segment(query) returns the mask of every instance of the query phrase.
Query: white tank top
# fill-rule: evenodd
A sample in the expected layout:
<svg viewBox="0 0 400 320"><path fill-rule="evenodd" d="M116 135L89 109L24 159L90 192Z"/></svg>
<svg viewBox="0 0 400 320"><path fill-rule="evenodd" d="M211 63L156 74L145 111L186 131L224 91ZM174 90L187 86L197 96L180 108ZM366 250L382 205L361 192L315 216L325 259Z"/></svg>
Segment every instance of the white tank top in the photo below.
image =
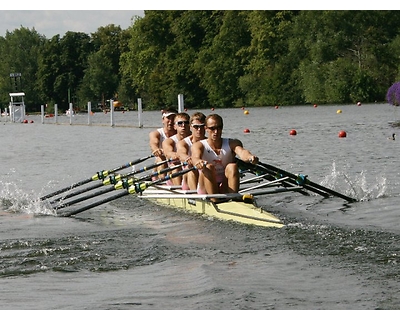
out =
<svg viewBox="0 0 400 320"><path fill-rule="evenodd" d="M162 143L166 138L167 140L167 137L163 129L164 128L160 128L156 130L160 133L159 148L162 148Z"/></svg>
<svg viewBox="0 0 400 320"><path fill-rule="evenodd" d="M214 165L216 169L216 178L218 183L222 182L225 176L225 167L230 163L234 162L234 158L233 153L229 145L229 138L222 138L222 147L218 156L210 146L207 141L207 139L201 140L201 142L204 146L204 150L202 155L202 159Z"/></svg>
<svg viewBox="0 0 400 320"><path fill-rule="evenodd" d="M190 158L191 154L191 147L193 143L192 142L190 138L190 136L189 136L185 138L184 139L185 142L188 146L188 155Z"/></svg>

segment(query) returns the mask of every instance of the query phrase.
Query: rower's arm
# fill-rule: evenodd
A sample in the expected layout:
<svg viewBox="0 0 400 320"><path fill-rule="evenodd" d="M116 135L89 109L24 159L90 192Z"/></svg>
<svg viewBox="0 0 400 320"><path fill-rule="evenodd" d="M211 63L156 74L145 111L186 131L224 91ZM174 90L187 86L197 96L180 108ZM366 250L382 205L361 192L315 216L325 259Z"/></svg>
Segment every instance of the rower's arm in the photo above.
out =
<svg viewBox="0 0 400 320"><path fill-rule="evenodd" d="M199 141L195 143L194 143L191 148L191 154L192 162L196 167L196 168L200 170L204 167L206 163L205 162L202 158L203 153L204 149L204 145Z"/></svg>
<svg viewBox="0 0 400 320"><path fill-rule="evenodd" d="M189 147L186 141L182 140L177 143L176 150L178 156L181 162L187 162L190 160L191 162L191 158L189 155Z"/></svg>
<svg viewBox="0 0 400 320"><path fill-rule="evenodd" d="M162 148L164 153L167 158L172 159L177 159L177 154L174 147L175 147L175 143L173 139L169 138L165 140L164 140L162 144Z"/></svg>
<svg viewBox="0 0 400 320"><path fill-rule="evenodd" d="M242 160L249 163L254 163L252 164L258 163L258 157L254 155L248 150L244 148L241 141L236 139L231 139L230 142L230 146L234 153Z"/></svg>
<svg viewBox="0 0 400 320"><path fill-rule="evenodd" d="M161 148L160 147L160 133L156 130L149 133L149 145L152 153L157 157L158 157L162 156L163 152Z"/></svg>

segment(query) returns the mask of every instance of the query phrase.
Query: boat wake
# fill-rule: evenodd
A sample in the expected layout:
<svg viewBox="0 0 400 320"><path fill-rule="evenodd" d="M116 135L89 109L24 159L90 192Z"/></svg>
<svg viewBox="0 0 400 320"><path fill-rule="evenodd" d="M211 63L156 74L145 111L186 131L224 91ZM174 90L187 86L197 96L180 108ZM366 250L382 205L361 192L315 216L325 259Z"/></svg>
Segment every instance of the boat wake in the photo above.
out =
<svg viewBox="0 0 400 320"><path fill-rule="evenodd" d="M44 202L39 200L36 195L27 193L20 189L15 183L11 182L6 182L0 181L0 208L1 210L11 214L41 215L55 215L54 212L47 207Z"/></svg>
<svg viewBox="0 0 400 320"><path fill-rule="evenodd" d="M349 174L344 171L337 170L336 164L337 163L333 162L330 174L325 177L321 183L321 185L331 189L338 190L344 193L349 196L357 199L360 201L368 201L374 199L381 198L387 196L386 192L387 190L387 179L383 176L378 176L374 178L376 179L375 183L371 183L367 181L367 173L363 170L359 175L354 177L350 177Z"/></svg>

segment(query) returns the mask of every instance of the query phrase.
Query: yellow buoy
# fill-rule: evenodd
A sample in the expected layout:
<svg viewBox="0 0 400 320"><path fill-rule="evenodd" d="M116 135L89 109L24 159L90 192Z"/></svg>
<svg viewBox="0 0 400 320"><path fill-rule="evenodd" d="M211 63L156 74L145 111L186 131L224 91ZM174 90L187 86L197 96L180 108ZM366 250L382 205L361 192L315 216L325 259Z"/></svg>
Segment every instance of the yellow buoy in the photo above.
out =
<svg viewBox="0 0 400 320"><path fill-rule="evenodd" d="M340 110L337 110L337 114L342 113L342 110L338 109Z"/></svg>
<svg viewBox="0 0 400 320"><path fill-rule="evenodd" d="M246 109L244 112L245 115L248 115L249 113L248 109L247 111Z"/></svg>

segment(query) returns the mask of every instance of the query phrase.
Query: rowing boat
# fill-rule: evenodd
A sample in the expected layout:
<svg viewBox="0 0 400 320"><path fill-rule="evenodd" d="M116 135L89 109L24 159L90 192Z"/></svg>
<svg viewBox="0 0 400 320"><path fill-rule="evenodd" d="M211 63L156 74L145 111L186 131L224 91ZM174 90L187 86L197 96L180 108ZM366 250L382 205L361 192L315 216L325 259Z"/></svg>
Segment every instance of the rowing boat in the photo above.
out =
<svg viewBox="0 0 400 320"><path fill-rule="evenodd" d="M142 198L148 199L160 205L173 207L179 209L196 213L221 220L232 221L266 227L275 227L280 228L284 226L280 219L256 205L255 200L249 195L244 195L240 193L226 194L199 194L184 190L176 186L158 185L149 188L145 190L138 196ZM215 203L209 200L215 198L223 200L223 202Z"/></svg>
<svg viewBox="0 0 400 320"><path fill-rule="evenodd" d="M131 177L137 174L152 169L172 160L170 159L121 175L110 175L110 173L125 169L144 161L152 156L147 156L111 170L99 171L96 175L64 188L41 197L40 200L46 200L58 216L68 217L120 198L130 194L134 194L141 198L149 200L158 204L193 212L213 218L258 226L282 228L284 224L278 217L257 205L255 198L260 195L275 194L285 192L297 192L303 195L307 195L311 192L322 196L326 198L332 196L341 198L349 202L353 202L357 200L313 182L308 179L306 175L296 175L266 163L250 164L236 159L241 175L239 192L235 193L219 194L199 194L195 191L184 190L179 186L170 186L167 182L176 177L181 176L197 168L192 167L173 173L167 173L188 164L183 163L144 175ZM98 200L74 209L75 204L84 202L95 197L102 197ZM90 182L96 183L84 188L78 188ZM103 196L112 191L119 192L107 197ZM99 191L93 193L85 193L99 187ZM65 194L55 199L53 197L61 194ZM75 198L66 202L63 200ZM82 193L86 194L78 198Z"/></svg>

